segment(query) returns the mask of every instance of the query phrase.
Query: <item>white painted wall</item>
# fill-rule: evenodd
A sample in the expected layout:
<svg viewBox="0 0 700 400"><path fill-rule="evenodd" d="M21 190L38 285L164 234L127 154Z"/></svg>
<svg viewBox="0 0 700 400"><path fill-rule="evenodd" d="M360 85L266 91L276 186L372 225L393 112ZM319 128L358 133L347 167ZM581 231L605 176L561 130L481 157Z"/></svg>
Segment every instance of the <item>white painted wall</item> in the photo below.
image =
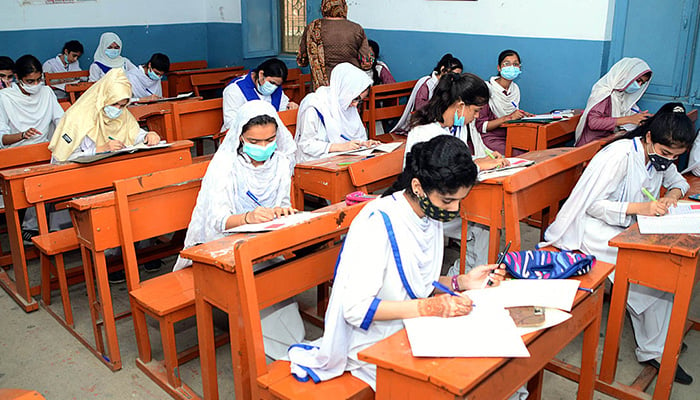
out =
<svg viewBox="0 0 700 400"><path fill-rule="evenodd" d="M241 10L241 0L204 0L206 11L206 22L213 22L242 23Z"/></svg>
<svg viewBox="0 0 700 400"><path fill-rule="evenodd" d="M466 1L422 0L348 0L349 18L367 28L375 29L441 32L505 36L572 39L587 40L610 40L614 4L614 0L488 0Z"/></svg>

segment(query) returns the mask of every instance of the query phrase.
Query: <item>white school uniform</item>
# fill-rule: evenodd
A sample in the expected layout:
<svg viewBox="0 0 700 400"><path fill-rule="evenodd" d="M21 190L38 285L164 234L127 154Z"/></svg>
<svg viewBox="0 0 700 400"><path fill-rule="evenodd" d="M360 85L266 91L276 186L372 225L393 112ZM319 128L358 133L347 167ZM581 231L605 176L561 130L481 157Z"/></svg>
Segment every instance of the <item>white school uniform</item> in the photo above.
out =
<svg viewBox="0 0 700 400"><path fill-rule="evenodd" d="M351 140L367 140L367 133L357 109L351 106L352 101L371 85L372 81L365 72L349 63L341 63L334 68L331 74L330 85L319 87L315 92L308 95L302 100L299 109L297 129L295 139L298 147L296 161L303 162L320 158L328 155L331 143L341 143Z"/></svg>
<svg viewBox="0 0 700 400"><path fill-rule="evenodd" d="M700 176L700 135L697 135L691 150L689 157L688 168L683 173L692 172L695 176Z"/></svg>
<svg viewBox="0 0 700 400"><path fill-rule="evenodd" d="M238 111L242 105L249 101L241 89L236 83L240 80L246 79L247 75L239 78L227 85L223 92L223 117L224 121L221 131L223 132L229 129L233 124L236 119ZM289 99L287 95L282 92L280 103L279 111L284 111L288 109ZM260 100L272 103L272 95L264 95L255 90L255 92Z"/></svg>
<svg viewBox="0 0 700 400"><path fill-rule="evenodd" d="M578 250L609 263L616 263L617 248L608 245L608 241L635 222L637 217L625 214L629 203L648 201L640 189L644 186L657 198L662 185L668 189L679 188L684 194L690 187L673 164L664 172L657 171L650 163L645 163L645 147L639 138L618 140L603 148L592 160L577 183L570 196L559 212L554 222L545 232L545 241L538 246L552 245L563 250ZM631 284L627 304L631 317L637 343L636 356L640 362L660 357L663 351L673 299L672 294L641 285Z"/></svg>
<svg viewBox="0 0 700 400"><path fill-rule="evenodd" d="M411 115L414 111L416 98L419 90L425 82L429 93L429 98L431 98L439 80L437 76L437 72L433 71L431 75L420 78L415 85L411 93L401 116L395 127L391 131L392 133L397 131L401 132L405 132L409 130L410 119Z"/></svg>
<svg viewBox="0 0 700 400"><path fill-rule="evenodd" d="M65 66L64 65L61 59L65 56L62 54L58 54L57 56L48 60L44 63L42 67L44 73L53 73L72 72L81 71L78 58L77 60ZM74 83L79 81L77 78L75 81L52 84L51 86L54 88L59 89L64 91L67 83Z"/></svg>
<svg viewBox="0 0 700 400"><path fill-rule="evenodd" d="M520 92L519 87L515 82L511 82L509 87L506 91L497 81L500 76L492 76L486 83L489 89L489 108L498 119L514 112L520 104ZM487 124L485 123L482 128L482 133L487 133Z"/></svg>
<svg viewBox="0 0 700 400"><path fill-rule="evenodd" d="M146 66L142 65L125 72L131 84L132 88L132 96L137 99L154 95L162 97L162 88L160 79L156 80L151 79L147 74L147 70Z"/></svg>
<svg viewBox="0 0 700 400"><path fill-rule="evenodd" d="M136 69L136 67L128 58L121 56L123 49L122 42L117 34L110 32L106 32L101 35L99 44L94 53L94 60L89 69L89 81L94 82L98 80L108 72L111 68L123 68L125 72ZM105 51L113 42L118 44L120 47L120 55L114 59L107 57Z"/></svg>
<svg viewBox="0 0 700 400"><path fill-rule="evenodd" d="M9 148L49 141L59 120L63 116L64 112L51 88L44 86L37 94L27 95L21 92L19 84L15 84L10 87L0 91L0 148ZM14 134L25 131L33 127L43 134L6 145L2 145L2 137L9 134Z"/></svg>

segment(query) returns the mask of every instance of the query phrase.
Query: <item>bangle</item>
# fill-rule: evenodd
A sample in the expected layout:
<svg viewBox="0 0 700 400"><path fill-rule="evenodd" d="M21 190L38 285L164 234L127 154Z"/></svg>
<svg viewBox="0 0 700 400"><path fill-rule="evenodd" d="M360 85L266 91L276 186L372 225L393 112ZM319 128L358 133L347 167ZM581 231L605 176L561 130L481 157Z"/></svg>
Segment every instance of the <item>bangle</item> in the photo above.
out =
<svg viewBox="0 0 700 400"><path fill-rule="evenodd" d="M244 224L249 224L249 222L247 220L247 216L249 213L250 212L246 212L244 215Z"/></svg>
<svg viewBox="0 0 700 400"><path fill-rule="evenodd" d="M25 139L25 135L26 131L22 131L21 133L20 131L20 140L24 140Z"/></svg>
<svg viewBox="0 0 700 400"><path fill-rule="evenodd" d="M458 279L459 275L455 275L451 278L452 288L455 291L461 291L461 290L458 283Z"/></svg>

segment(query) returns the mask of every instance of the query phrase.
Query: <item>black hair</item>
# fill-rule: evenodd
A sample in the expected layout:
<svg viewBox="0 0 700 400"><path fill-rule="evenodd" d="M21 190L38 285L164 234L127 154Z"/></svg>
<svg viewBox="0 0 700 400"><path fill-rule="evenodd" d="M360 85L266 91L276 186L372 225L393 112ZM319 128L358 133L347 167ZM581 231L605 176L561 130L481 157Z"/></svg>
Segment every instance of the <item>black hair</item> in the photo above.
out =
<svg viewBox="0 0 700 400"><path fill-rule="evenodd" d="M518 53L514 50L508 49L507 50L503 50L499 55L498 60L498 65L500 66L504 59L509 56L515 56L518 58L518 62L522 62L520 57Z"/></svg>
<svg viewBox="0 0 700 400"><path fill-rule="evenodd" d="M690 147L695 140L696 134L693 123L687 115L685 107L680 103L672 102L664 104L653 116L641 122L638 127L621 137L621 139L631 139L635 137L645 138L647 132L651 132L651 138L652 142L671 147Z"/></svg>
<svg viewBox="0 0 700 400"><path fill-rule="evenodd" d="M250 119L242 128L240 138L246 132L250 129L255 126L262 126L270 124L274 125L276 130L279 127L275 118L265 114L257 116ZM239 142L238 149L238 153L242 155L242 146Z"/></svg>
<svg viewBox="0 0 700 400"><path fill-rule="evenodd" d="M377 85L382 83L379 74L377 70L377 63L379 58L380 50L379 44L373 40L368 40L368 43L374 55L374 60L372 66L372 73L373 85Z"/></svg>
<svg viewBox="0 0 700 400"><path fill-rule="evenodd" d="M32 55L23 55L15 61L15 72L19 80L23 79L23 78L32 73L38 72L39 73L43 73L42 65L38 59Z"/></svg>
<svg viewBox="0 0 700 400"><path fill-rule="evenodd" d="M462 62L451 54L447 52L440 60L436 66L433 71L439 74L443 72L452 72L456 69L462 69L463 71L463 66Z"/></svg>
<svg viewBox="0 0 700 400"><path fill-rule="evenodd" d="M404 189L412 197L417 196L411 189L411 182L413 178L417 178L423 190L426 195L435 191L441 194L453 194L461 188L468 188L474 185L477 177L477 168L472 159L469 149L463 141L451 135L440 135L428 141L415 144L407 155L404 169L392 186L384 194L388 195Z"/></svg>
<svg viewBox="0 0 700 400"><path fill-rule="evenodd" d="M14 71L15 65L14 61L9 57L5 56L0 56L0 70L9 70Z"/></svg>
<svg viewBox="0 0 700 400"><path fill-rule="evenodd" d="M148 62L151 66L151 68L156 69L161 72L165 73L169 72L170 64L170 60L168 56L162 53L154 53L151 57Z"/></svg>
<svg viewBox="0 0 700 400"><path fill-rule="evenodd" d="M66 50L70 53L71 52L84 53L84 49L82 44L78 41L76 40L72 40L67 42L66 42L63 47L62 52L63 54Z"/></svg>
<svg viewBox="0 0 700 400"><path fill-rule="evenodd" d="M415 111L411 117L410 122L410 127L429 124L435 122L443 122L443 115L444 111L457 101L462 101L467 105L473 105L482 106L488 103L489 97L489 91L487 85L482 79L475 75L470 73L457 74L453 73L448 73L443 76L438 83L429 102L422 108Z"/></svg>
<svg viewBox="0 0 700 400"><path fill-rule="evenodd" d="M266 77L278 77L282 78L282 81L286 81L288 73L288 69L285 63L279 59L275 58L270 58L262 63L255 69L253 70L254 74L253 74L256 79L261 70Z"/></svg>

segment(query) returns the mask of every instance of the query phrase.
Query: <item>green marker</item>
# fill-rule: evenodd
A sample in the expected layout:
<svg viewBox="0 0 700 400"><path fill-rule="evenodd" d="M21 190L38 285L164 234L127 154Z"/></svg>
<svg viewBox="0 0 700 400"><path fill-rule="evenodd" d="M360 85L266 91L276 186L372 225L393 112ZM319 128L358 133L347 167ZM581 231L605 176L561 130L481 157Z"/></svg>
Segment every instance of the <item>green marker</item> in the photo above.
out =
<svg viewBox="0 0 700 400"><path fill-rule="evenodd" d="M642 187L641 190L643 194L647 196L650 200L651 201L657 201L657 199L644 187Z"/></svg>
<svg viewBox="0 0 700 400"><path fill-rule="evenodd" d="M488 157L490 157L492 159L496 159L492 151L491 151L486 147L484 147L484 150Z"/></svg>
<svg viewBox="0 0 700 400"><path fill-rule="evenodd" d="M342 166L349 165L354 163L354 161L352 162L342 162L337 164L338 166Z"/></svg>

